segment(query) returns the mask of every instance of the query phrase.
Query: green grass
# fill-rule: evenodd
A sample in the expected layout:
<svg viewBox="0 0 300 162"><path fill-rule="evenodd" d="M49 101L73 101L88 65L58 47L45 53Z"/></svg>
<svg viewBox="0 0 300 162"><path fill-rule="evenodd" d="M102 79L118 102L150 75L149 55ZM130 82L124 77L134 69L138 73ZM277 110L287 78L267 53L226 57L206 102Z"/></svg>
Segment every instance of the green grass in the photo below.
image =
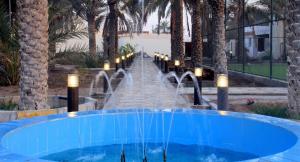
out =
<svg viewBox="0 0 300 162"><path fill-rule="evenodd" d="M245 64L245 73L253 74L262 76L269 77L270 73L270 64L268 63L257 63L253 64L247 63L249 64ZM273 63L272 69L273 71L272 77L278 79L282 80L286 80L287 70L287 64L283 63ZM242 64L229 64L229 69L232 70L242 72Z"/></svg>

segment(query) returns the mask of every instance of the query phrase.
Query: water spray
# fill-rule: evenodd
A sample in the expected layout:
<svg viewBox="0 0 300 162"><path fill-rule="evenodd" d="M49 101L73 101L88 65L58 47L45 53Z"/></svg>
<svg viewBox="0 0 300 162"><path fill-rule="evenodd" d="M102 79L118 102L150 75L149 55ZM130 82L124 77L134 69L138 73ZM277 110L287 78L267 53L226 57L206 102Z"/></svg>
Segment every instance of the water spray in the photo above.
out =
<svg viewBox="0 0 300 162"><path fill-rule="evenodd" d="M144 155L143 162L147 162L146 149L144 147Z"/></svg>
<svg viewBox="0 0 300 162"><path fill-rule="evenodd" d="M166 149L164 147L163 152L163 162L166 162L167 160Z"/></svg>
<svg viewBox="0 0 300 162"><path fill-rule="evenodd" d="M121 155L121 160L119 161L123 162L126 162L125 152L126 151L122 150Z"/></svg>

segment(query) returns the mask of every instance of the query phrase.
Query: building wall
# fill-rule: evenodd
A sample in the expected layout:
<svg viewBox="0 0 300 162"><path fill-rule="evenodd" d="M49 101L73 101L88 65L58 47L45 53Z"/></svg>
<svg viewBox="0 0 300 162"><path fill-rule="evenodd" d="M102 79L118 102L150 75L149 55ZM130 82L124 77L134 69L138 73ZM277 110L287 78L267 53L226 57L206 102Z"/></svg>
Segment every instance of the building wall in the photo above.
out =
<svg viewBox="0 0 300 162"><path fill-rule="evenodd" d="M157 52L170 55L171 48L171 44L170 40L171 40L170 34L159 34L161 35L153 34L141 34L139 35L135 34L131 37L128 35L124 35L119 37L119 46L121 46L127 43L129 43L134 46L135 46L137 52L138 51L142 51L144 48L144 52L145 52L150 55L153 56L154 52Z"/></svg>

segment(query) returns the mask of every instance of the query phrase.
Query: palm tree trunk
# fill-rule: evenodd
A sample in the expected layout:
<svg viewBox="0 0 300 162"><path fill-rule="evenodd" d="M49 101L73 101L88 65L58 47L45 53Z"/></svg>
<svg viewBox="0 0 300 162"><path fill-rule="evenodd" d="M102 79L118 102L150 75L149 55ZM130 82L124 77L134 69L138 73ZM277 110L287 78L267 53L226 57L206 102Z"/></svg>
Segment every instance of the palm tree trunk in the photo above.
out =
<svg viewBox="0 0 300 162"><path fill-rule="evenodd" d="M48 93L47 95L48 87L47 81L48 79L48 0L31 1L29 0L17 0L18 13L19 29L20 59L21 57L20 78L20 96L19 109L24 110L35 110L39 109L48 108L47 101Z"/></svg>
<svg viewBox="0 0 300 162"><path fill-rule="evenodd" d="M160 15L159 15L157 27L157 34L160 34Z"/></svg>
<svg viewBox="0 0 300 162"><path fill-rule="evenodd" d="M102 36L103 40L103 47L104 55L104 59L108 59L109 57L108 53L109 54L108 46L109 42L109 20L108 16L105 20L105 23L104 24Z"/></svg>
<svg viewBox="0 0 300 162"><path fill-rule="evenodd" d="M213 37L213 46L216 60L215 67L215 73L218 74L226 74L228 73L227 68L227 59L225 51L225 26L224 22L225 18L224 11L224 0L210 0L209 2L212 8L212 17L214 24Z"/></svg>
<svg viewBox="0 0 300 162"><path fill-rule="evenodd" d="M175 33L174 35L175 21L175 10L173 9L171 9L171 13L170 20L171 23L170 28L171 32L170 30L171 34L171 60L175 60L176 59L175 44L174 38L176 37L174 37ZM172 2L171 7L172 8L174 8L174 4Z"/></svg>
<svg viewBox="0 0 300 162"><path fill-rule="evenodd" d="M290 24L286 29L287 29L287 49L288 57L287 55L288 65L288 89L289 109L289 113L293 115L300 115L300 74L299 76L300 68L300 35L300 4L298 0L289 0L288 4L288 8L287 23Z"/></svg>
<svg viewBox="0 0 300 162"><path fill-rule="evenodd" d="M237 15L238 13L237 17L238 31L237 35L238 39L237 44L237 59L238 63L243 63L244 57L245 57L244 54L244 25L243 20L244 22L244 6L243 8L244 3L242 1L244 0L238 0L238 10Z"/></svg>
<svg viewBox="0 0 300 162"><path fill-rule="evenodd" d="M49 45L49 58L50 56L49 60L51 60L54 56L55 58L56 50L56 43L55 42L51 42L50 40Z"/></svg>
<svg viewBox="0 0 300 162"><path fill-rule="evenodd" d="M104 27L105 28L103 32L104 37L104 50L106 57L110 62L112 64L114 63L115 59L115 55L117 54L118 44L118 18L116 10L116 3L112 1L113 2L109 3L109 14Z"/></svg>
<svg viewBox="0 0 300 162"><path fill-rule="evenodd" d="M201 25L201 2L199 1L194 1L193 5L192 20L192 59L193 65L194 67L203 65L202 64L203 52L202 36Z"/></svg>
<svg viewBox="0 0 300 162"><path fill-rule="evenodd" d="M185 66L184 57L184 50L183 33L183 1L181 0L174 0L174 4L172 10L173 15L174 13L174 24L173 28L174 36L174 48L175 52L174 53L176 57L180 60L181 67Z"/></svg>
<svg viewBox="0 0 300 162"><path fill-rule="evenodd" d="M95 16L93 15L87 15L88 28L89 42L89 53L94 56L96 56L96 29Z"/></svg>

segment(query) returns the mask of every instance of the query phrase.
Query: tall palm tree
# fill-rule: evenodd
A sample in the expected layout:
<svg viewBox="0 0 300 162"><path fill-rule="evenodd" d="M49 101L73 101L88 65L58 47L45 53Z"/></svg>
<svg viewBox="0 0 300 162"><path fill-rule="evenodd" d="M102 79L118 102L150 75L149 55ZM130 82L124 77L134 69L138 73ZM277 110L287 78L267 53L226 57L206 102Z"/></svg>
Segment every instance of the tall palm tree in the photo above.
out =
<svg viewBox="0 0 300 162"><path fill-rule="evenodd" d="M173 48L175 53L174 52L175 57L180 60L180 63L182 67L185 66L184 54L184 50L183 33L184 29L183 28L183 0L173 0L173 2L171 4L171 11L173 24L172 28L174 44Z"/></svg>
<svg viewBox="0 0 300 162"><path fill-rule="evenodd" d="M300 69L300 64L299 60L300 56L300 25L299 27L300 21L300 5L299 1L295 0L289 0L288 3L288 9L287 20L288 24L291 24L285 29L287 29L287 33L288 61L288 92L289 106L289 110L290 114L295 115L300 115L300 81L299 83L300 77L299 73Z"/></svg>
<svg viewBox="0 0 300 162"><path fill-rule="evenodd" d="M158 12L158 24L160 24L160 19L170 15L171 45L171 58L172 60L176 59L180 59L180 61L183 67L184 65L184 53L183 32L183 0L146 0L145 3L146 5L145 16L147 16L157 10ZM160 27L158 27L158 30L160 30Z"/></svg>
<svg viewBox="0 0 300 162"><path fill-rule="evenodd" d="M88 25L89 46L89 52L90 54L95 56L96 54L96 31L99 29L102 22L104 18L104 15L101 15L104 13L105 9L105 5L104 0L69 0L71 3L77 14L78 15L83 19L87 21Z"/></svg>
<svg viewBox="0 0 300 162"><path fill-rule="evenodd" d="M87 36L86 28L84 26L81 20L80 21L77 15L73 12L73 8L71 3L67 0L48 0L49 6L49 16L48 20L49 24L49 61L53 61L57 58L62 57L61 53L57 53L56 48L57 43L62 43L69 39L74 38L81 38ZM51 62L48 63L51 64Z"/></svg>
<svg viewBox="0 0 300 162"><path fill-rule="evenodd" d="M107 3L108 9L108 14L105 19L104 27L103 32L103 43L104 53L107 60L108 58L111 63L114 63L116 54L117 54L118 50L118 37L119 25L126 29L127 33L128 32L132 31L133 25L134 24L140 24L141 14L139 7L139 1L137 0L108 0Z"/></svg>
<svg viewBox="0 0 300 162"><path fill-rule="evenodd" d="M118 25L117 6L117 1L119 0L108 0L109 12L108 16L107 16L105 21L103 33L103 37L104 41L103 40L104 54L106 55L106 59L110 59L108 60L112 63L114 62L114 58L117 53L118 39Z"/></svg>
<svg viewBox="0 0 300 162"><path fill-rule="evenodd" d="M19 106L21 110L33 110L45 108L48 108L47 101L48 93L47 95L48 87L47 81L48 77L48 0L31 1L25 0L17 0L18 15L19 29L19 38L21 62L20 73L20 102Z"/></svg>
<svg viewBox="0 0 300 162"><path fill-rule="evenodd" d="M201 20L203 20L202 15L201 9L203 4L201 1L188 0L187 2L186 0L186 5L189 10L191 10L192 31L192 62L194 67L198 66L198 67L202 65L203 55L203 46L202 33ZM190 9L191 8L193 9Z"/></svg>
<svg viewBox="0 0 300 162"><path fill-rule="evenodd" d="M208 1L212 9L212 21L214 22L213 27L214 28L213 33L213 45L216 62L215 63L215 70L216 74L228 74L227 65L227 59L225 51L225 21L224 8L225 10L224 0L210 0Z"/></svg>
<svg viewBox="0 0 300 162"><path fill-rule="evenodd" d="M163 33L167 33L167 31L170 27L169 26L169 22L167 21L163 21L162 23L161 21L160 28L162 29Z"/></svg>

